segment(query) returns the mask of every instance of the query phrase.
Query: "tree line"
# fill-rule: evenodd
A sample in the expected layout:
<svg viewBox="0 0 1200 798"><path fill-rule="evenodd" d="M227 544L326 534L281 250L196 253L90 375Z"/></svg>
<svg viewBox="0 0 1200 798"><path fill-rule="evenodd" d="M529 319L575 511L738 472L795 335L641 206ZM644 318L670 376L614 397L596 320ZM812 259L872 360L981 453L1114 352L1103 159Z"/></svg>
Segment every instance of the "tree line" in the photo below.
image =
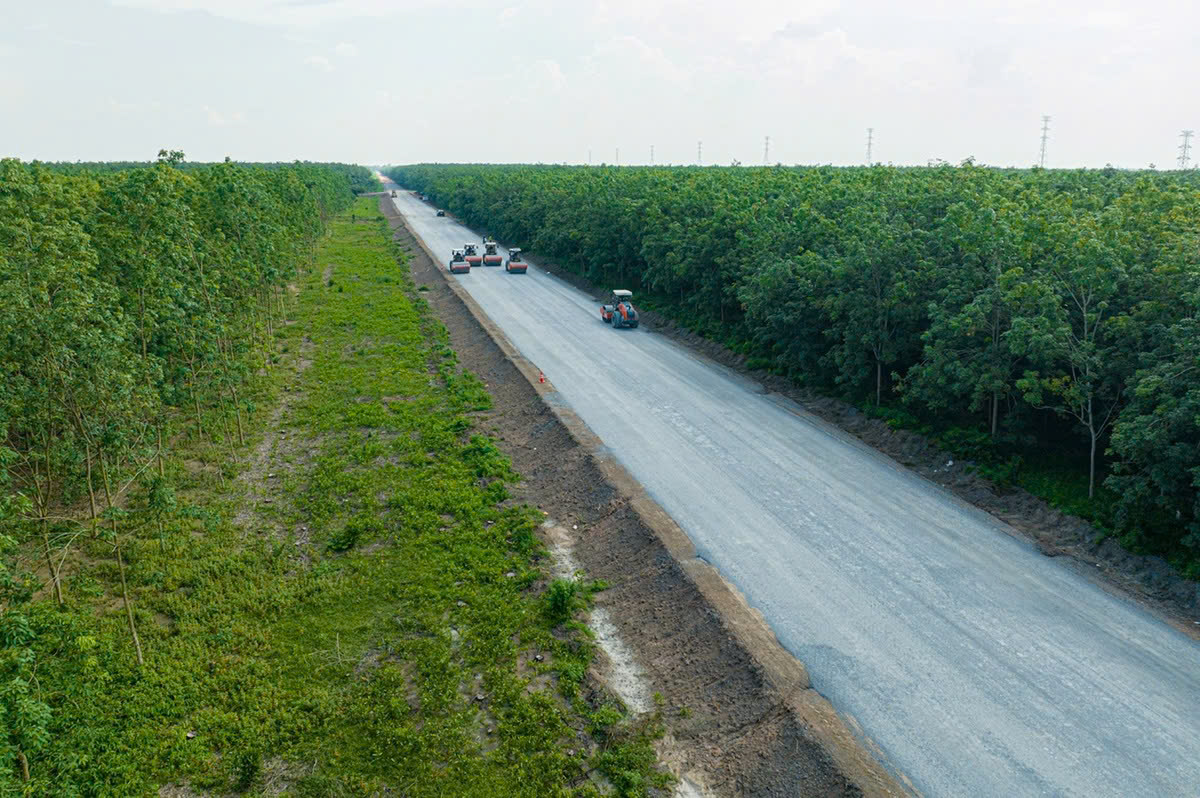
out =
<svg viewBox="0 0 1200 798"><path fill-rule="evenodd" d="M183 164L182 153L164 151L156 163L116 169L51 166L0 159L0 789L14 773L28 782L30 755L45 744L49 710L35 690L35 625L25 607L39 592L60 605L70 599L64 571L77 540L98 541L111 557L127 616L131 656L141 665L143 654L125 580L128 546L135 537L164 544L164 526L180 509L164 462L177 435L230 443L246 439L244 385L256 371L272 367L274 329L283 319L288 284L313 257L327 219L353 202L352 187L370 172L360 167L296 164L267 167L223 163L199 167Z"/></svg>
<svg viewBox="0 0 1200 798"><path fill-rule="evenodd" d="M328 162L295 161L291 162L237 162L244 167L271 170L301 168L308 169L315 168L343 176L355 195L383 190L382 185L372 170L360 165ZM44 166L57 173L74 175L118 172L152 167L154 162L115 161L111 162L47 162ZM184 171L209 169L213 164L209 163L184 161L169 150L165 154L175 167Z"/></svg>
<svg viewBox="0 0 1200 798"><path fill-rule="evenodd" d="M637 289L645 302L808 386L849 397L897 421L916 424L989 463L990 473L1006 478L1067 452L1079 473L1092 519L1110 528L1133 550L1165 553L1194 576L1200 573L1200 179L1196 172L993 169L968 163L927 168L722 168L417 165L391 168L387 174L403 186L423 192L468 222L542 254L599 284Z"/></svg>

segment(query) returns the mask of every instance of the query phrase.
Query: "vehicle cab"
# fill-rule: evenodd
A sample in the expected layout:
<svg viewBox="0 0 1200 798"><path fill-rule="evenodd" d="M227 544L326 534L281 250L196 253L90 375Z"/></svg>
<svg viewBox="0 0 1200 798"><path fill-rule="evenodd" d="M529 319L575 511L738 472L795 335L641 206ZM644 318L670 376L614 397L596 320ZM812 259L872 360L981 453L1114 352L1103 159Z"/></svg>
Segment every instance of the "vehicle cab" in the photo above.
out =
<svg viewBox="0 0 1200 798"><path fill-rule="evenodd" d="M482 257L478 252L478 245L469 242L464 245L464 257L468 264L473 267L481 265Z"/></svg>

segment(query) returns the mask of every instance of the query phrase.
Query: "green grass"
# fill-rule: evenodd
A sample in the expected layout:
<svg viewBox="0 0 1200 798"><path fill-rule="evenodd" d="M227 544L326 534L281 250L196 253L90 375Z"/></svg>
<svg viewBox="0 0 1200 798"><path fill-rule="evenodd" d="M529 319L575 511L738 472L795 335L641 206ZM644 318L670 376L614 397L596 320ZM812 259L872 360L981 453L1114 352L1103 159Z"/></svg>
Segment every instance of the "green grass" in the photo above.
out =
<svg viewBox="0 0 1200 798"><path fill-rule="evenodd" d="M336 220L303 284L292 325L277 331L280 351L312 360L301 373L289 362L263 377L253 396L252 430L266 427L280 396L295 395L279 445L287 465L271 467L281 496L257 507L245 529L231 521L250 499L240 484L216 475L244 469L260 434L230 460L228 443L219 439L185 452L170 466L184 511L170 521L164 543L144 529L127 551L130 586L147 662L136 667L123 609L112 599L117 573L108 547L83 543L88 558L68 585L66 609L40 599L30 612L38 632L38 689L54 711L49 744L31 760L30 795L156 795L160 784L185 782L198 792L258 794L284 784L291 795L521 796L596 795L600 788L635 797L671 780L657 768L652 742L663 732L657 715L633 723L615 701L580 698L594 643L574 617L602 585L555 582L547 594L544 553L534 533L542 513L504 501L518 476L490 438L475 431L472 414L491 402L479 379L459 369L447 336L401 267L373 199ZM332 280L323 285L322 272L332 263ZM211 467L184 469L186 459Z"/></svg>

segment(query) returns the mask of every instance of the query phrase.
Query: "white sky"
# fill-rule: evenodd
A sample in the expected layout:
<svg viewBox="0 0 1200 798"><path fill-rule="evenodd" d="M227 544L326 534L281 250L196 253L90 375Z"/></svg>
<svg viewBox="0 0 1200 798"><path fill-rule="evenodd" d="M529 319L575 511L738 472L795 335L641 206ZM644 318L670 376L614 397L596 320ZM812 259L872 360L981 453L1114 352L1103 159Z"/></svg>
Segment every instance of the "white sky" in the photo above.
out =
<svg viewBox="0 0 1200 798"><path fill-rule="evenodd" d="M190 160L338 160L372 164L426 161L561 162L597 162L648 163L652 143L657 163L694 163L699 139L705 164L762 163L764 136L771 136L770 162L847 164L865 161L866 128L875 128L874 160L921 165L933 158L1027 167L1037 159L1042 114L1051 114L1048 166L1173 166L1182 128L1200 129L1200 3L1195 0L790 0L499 0L0 0L0 155L43 160L152 159L160 148L183 149Z"/></svg>

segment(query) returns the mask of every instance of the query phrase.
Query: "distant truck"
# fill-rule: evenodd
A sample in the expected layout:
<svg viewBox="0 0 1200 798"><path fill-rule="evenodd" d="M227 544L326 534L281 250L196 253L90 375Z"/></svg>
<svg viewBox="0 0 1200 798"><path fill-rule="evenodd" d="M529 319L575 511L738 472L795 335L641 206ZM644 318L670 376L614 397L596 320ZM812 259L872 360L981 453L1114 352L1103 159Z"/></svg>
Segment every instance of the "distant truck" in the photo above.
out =
<svg viewBox="0 0 1200 798"><path fill-rule="evenodd" d="M614 289L609 303L601 306L601 316L603 321L612 325L614 329L622 327L638 328L638 315L631 302L632 292L624 289Z"/></svg>

